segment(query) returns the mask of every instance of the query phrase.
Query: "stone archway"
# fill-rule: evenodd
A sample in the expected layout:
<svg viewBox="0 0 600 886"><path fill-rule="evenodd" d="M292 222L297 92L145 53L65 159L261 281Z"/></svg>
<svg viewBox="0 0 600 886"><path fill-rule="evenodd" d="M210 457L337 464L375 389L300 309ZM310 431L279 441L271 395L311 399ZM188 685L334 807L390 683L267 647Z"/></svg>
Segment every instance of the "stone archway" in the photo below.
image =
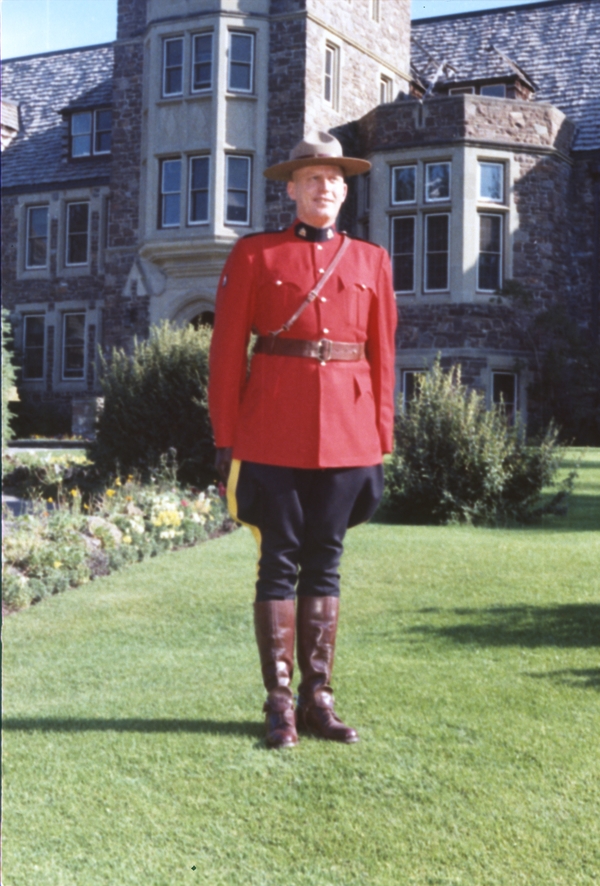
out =
<svg viewBox="0 0 600 886"><path fill-rule="evenodd" d="M187 322L197 330L200 326L208 326L212 328L214 325L214 319L215 315L213 310L203 310Z"/></svg>

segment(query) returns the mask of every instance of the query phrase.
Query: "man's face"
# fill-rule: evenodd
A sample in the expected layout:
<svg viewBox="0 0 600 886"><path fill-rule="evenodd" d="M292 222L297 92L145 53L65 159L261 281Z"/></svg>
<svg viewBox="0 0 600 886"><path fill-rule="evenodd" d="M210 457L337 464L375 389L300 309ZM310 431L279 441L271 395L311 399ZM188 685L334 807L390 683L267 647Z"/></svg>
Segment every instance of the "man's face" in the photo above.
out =
<svg viewBox="0 0 600 886"><path fill-rule="evenodd" d="M333 226L341 206L347 196L347 186L344 180L341 168L336 166L322 165L302 167L294 172L292 180L287 184L287 192L291 199L296 202L298 219L311 226L320 228Z"/></svg>

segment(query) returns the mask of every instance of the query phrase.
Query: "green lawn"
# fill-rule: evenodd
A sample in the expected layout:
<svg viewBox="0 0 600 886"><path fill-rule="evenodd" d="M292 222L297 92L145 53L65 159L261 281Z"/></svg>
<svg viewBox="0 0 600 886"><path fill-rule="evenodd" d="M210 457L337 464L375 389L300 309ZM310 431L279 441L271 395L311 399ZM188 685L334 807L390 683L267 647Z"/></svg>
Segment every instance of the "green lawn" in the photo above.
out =
<svg viewBox="0 0 600 886"><path fill-rule="evenodd" d="M361 732L360 744L340 747L307 737L294 751L265 751L260 710L263 695L252 631L253 539L245 529L199 547L151 560L7 618L4 627L4 886L180 886L581 886L600 883L600 450L587 451L569 518L526 529L474 529L467 527L404 527L373 523L348 534L341 625L334 684L340 713Z"/></svg>

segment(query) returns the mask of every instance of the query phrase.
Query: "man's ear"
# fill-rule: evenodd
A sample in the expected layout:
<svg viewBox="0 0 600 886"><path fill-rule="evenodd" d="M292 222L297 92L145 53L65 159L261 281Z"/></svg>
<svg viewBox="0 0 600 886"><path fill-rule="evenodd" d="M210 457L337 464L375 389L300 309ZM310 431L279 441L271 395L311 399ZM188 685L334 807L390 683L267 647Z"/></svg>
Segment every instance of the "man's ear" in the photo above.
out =
<svg viewBox="0 0 600 886"><path fill-rule="evenodd" d="M287 193L291 200L296 201L296 192L295 185L294 181L290 179L287 183L286 189Z"/></svg>

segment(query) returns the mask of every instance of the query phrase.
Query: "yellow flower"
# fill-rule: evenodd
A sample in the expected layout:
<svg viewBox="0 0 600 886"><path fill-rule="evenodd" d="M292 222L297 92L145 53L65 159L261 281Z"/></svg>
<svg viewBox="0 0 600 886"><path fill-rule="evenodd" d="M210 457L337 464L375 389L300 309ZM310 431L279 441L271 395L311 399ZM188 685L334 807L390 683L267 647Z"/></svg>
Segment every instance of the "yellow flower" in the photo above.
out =
<svg viewBox="0 0 600 886"><path fill-rule="evenodd" d="M79 491L78 489L74 489L70 491L70 495L75 498L76 497L79 495Z"/></svg>
<svg viewBox="0 0 600 886"><path fill-rule="evenodd" d="M117 477L115 480L114 484L116 487L120 487L122 484L120 478Z"/></svg>
<svg viewBox="0 0 600 886"><path fill-rule="evenodd" d="M114 489L107 489L106 491L106 495L110 498L114 496L116 494Z"/></svg>
<svg viewBox="0 0 600 886"><path fill-rule="evenodd" d="M83 507L85 510L89 510L89 506L88 504L84 504Z"/></svg>
<svg viewBox="0 0 600 886"><path fill-rule="evenodd" d="M53 501L54 501L52 497L48 497L47 502L49 503L53 503Z"/></svg>
<svg viewBox="0 0 600 886"><path fill-rule="evenodd" d="M134 478L131 474L127 476L127 482L132 482Z"/></svg>
<svg viewBox="0 0 600 886"><path fill-rule="evenodd" d="M55 562L54 560L53 567L56 569L58 569L62 566L62 562L58 560L56 560Z"/></svg>
<svg viewBox="0 0 600 886"><path fill-rule="evenodd" d="M124 535L122 538L122 543L128 545L132 543L132 537L129 535Z"/></svg>

